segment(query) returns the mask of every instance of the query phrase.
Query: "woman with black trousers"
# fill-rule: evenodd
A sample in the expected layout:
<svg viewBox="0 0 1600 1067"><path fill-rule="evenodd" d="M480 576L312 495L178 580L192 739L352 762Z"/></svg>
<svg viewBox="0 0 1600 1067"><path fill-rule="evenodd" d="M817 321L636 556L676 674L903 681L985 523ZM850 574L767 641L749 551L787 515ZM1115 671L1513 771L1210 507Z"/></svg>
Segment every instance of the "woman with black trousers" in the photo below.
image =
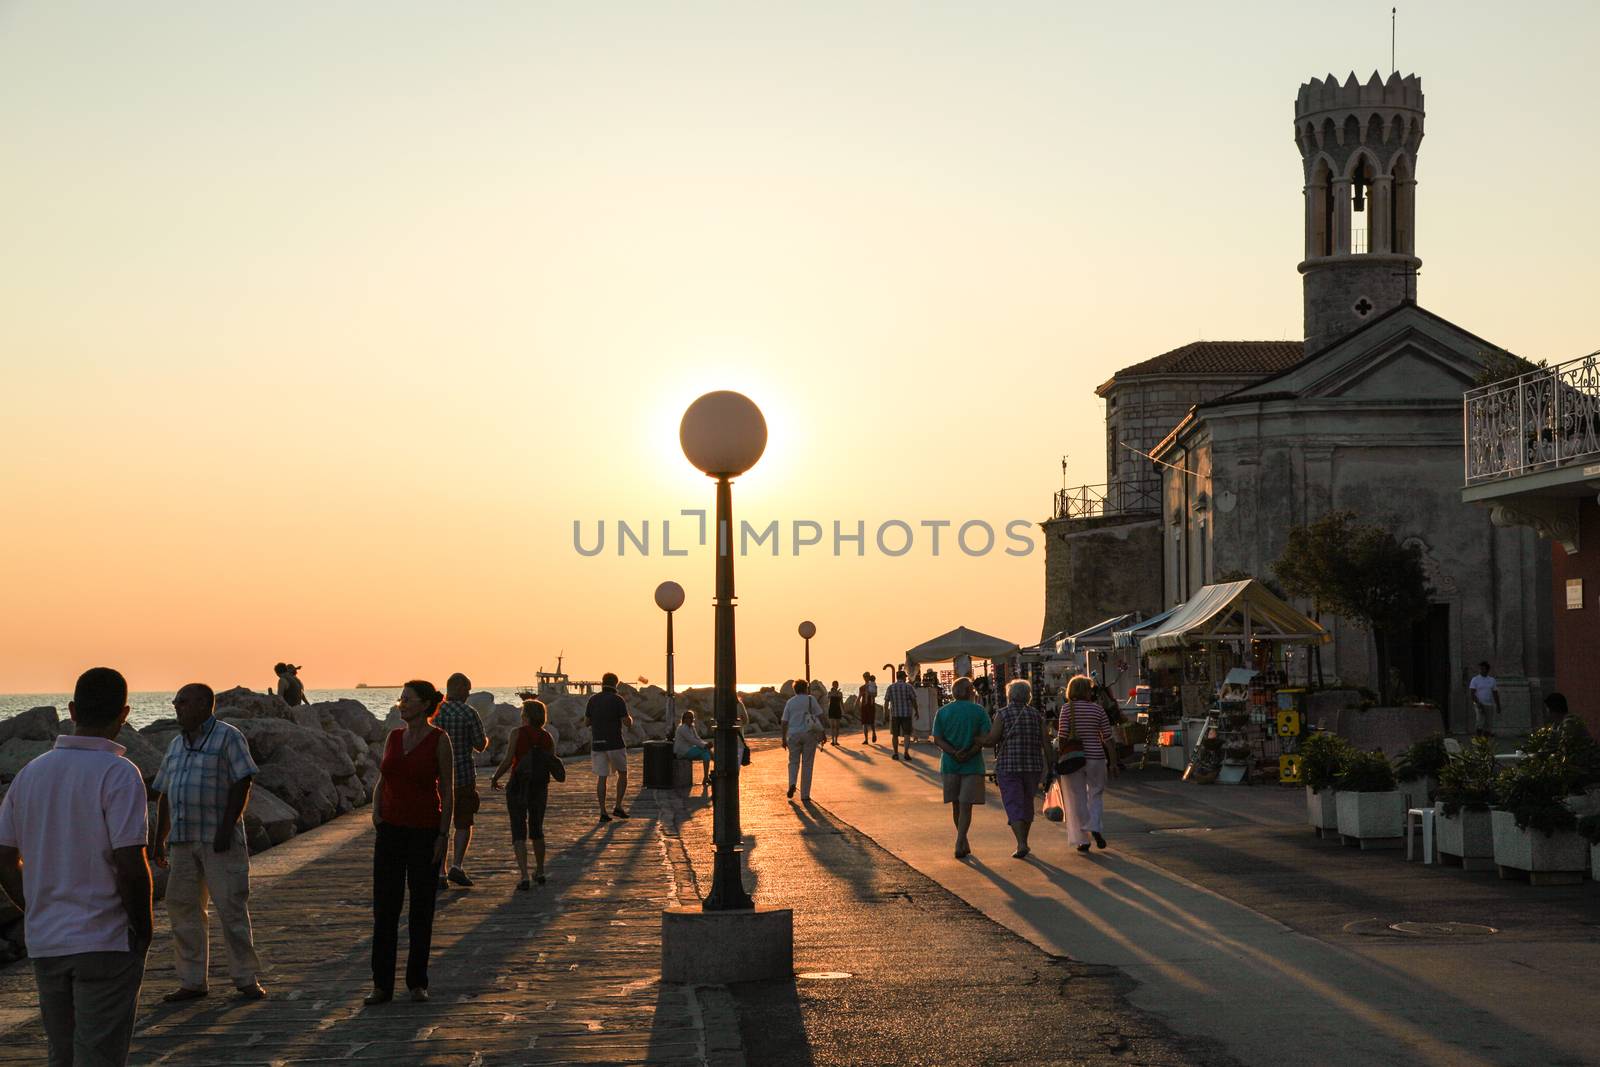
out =
<svg viewBox="0 0 1600 1067"><path fill-rule="evenodd" d="M393 999L399 915L408 887L410 894L406 983L413 1001L428 1000L428 965L438 874L452 817L453 759L449 736L429 723L444 696L429 682L415 679L404 686L396 707L406 727L390 732L383 755L380 782L373 795L372 818L376 831L373 874L374 924L372 959L374 990L364 999L367 1005L383 1004Z"/></svg>

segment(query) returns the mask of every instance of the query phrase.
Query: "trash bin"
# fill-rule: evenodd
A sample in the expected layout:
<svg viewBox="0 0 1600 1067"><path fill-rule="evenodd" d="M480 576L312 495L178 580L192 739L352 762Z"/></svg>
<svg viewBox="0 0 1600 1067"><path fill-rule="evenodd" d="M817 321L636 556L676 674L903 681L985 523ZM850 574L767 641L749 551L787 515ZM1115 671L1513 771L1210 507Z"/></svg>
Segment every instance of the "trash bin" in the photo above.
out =
<svg viewBox="0 0 1600 1067"><path fill-rule="evenodd" d="M669 789L673 788L674 761L673 746L671 742L663 740L652 740L643 742L643 784L644 788Z"/></svg>

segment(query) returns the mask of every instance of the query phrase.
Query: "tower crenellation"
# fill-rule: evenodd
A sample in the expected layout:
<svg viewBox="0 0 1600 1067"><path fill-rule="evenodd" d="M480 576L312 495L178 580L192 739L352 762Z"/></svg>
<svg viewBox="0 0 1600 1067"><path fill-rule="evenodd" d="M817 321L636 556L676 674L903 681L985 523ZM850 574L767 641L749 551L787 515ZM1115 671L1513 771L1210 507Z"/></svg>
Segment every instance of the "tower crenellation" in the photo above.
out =
<svg viewBox="0 0 1600 1067"><path fill-rule="evenodd" d="M1364 84L1352 72L1342 84L1333 74L1301 85L1295 103L1295 140L1303 162L1305 207L1305 256L1298 269L1304 275L1306 351L1320 349L1381 313L1415 299L1415 278L1421 262L1415 255L1415 199L1417 154L1423 134L1424 100L1420 76L1393 73L1385 80L1375 71Z"/></svg>

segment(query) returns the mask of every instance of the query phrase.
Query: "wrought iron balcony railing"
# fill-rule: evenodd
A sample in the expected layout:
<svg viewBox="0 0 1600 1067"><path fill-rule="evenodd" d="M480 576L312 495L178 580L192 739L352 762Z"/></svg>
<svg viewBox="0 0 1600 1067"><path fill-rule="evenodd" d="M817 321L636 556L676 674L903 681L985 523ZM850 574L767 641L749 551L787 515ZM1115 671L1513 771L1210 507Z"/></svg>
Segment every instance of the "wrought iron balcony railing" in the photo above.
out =
<svg viewBox="0 0 1600 1067"><path fill-rule="evenodd" d="M1468 486L1559 467L1586 460L1600 460L1600 351L1548 368L1543 368L1469 391L1463 401L1465 481Z"/></svg>
<svg viewBox="0 0 1600 1067"><path fill-rule="evenodd" d="M1159 482L1145 482L1086 485L1058 491L1054 494L1053 517L1059 519L1076 519L1145 512L1159 512L1160 491Z"/></svg>

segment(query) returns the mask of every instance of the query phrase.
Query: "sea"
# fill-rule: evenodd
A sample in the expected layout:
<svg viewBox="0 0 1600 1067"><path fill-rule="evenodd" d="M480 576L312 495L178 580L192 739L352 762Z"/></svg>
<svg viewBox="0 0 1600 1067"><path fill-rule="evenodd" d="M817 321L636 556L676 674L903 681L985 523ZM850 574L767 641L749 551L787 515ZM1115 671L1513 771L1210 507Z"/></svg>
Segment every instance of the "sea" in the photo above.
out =
<svg viewBox="0 0 1600 1067"><path fill-rule="evenodd" d="M353 689L307 690L308 699L315 702L351 699L361 702L380 718L385 718L398 699L401 687L365 687ZM160 719L175 716L171 703L175 690L129 693L130 723L137 729ZM62 720L66 720L70 693L44 693L40 694L0 694L0 721L38 706L54 706ZM493 693L497 702L520 704L520 698L516 695L526 687L474 688L474 692L485 691ZM765 686L779 683L738 683L739 692L754 692ZM692 688L707 688L711 683L688 683L675 686L679 692Z"/></svg>

